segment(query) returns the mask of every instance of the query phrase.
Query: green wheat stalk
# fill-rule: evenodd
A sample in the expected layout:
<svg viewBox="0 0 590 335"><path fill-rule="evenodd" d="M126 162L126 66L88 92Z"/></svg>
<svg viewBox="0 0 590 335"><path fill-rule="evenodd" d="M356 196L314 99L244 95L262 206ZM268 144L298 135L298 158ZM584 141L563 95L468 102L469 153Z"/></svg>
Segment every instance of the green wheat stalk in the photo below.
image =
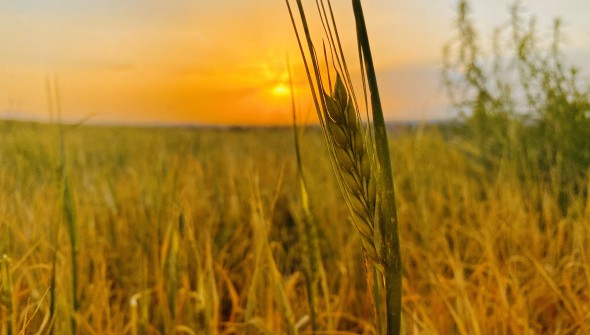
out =
<svg viewBox="0 0 590 335"><path fill-rule="evenodd" d="M70 243L72 282L71 288L73 313L70 320L71 330L71 334L76 334L76 320L75 316L79 308L79 302L77 297L78 281L77 239L76 216L74 201L74 196L68 172L65 148L65 138L61 115L61 103L58 79L55 75L53 83L54 106L57 113L59 132L60 158L60 170L62 182L62 222L66 224ZM59 235L59 228L54 236L56 247L52 264L52 273L50 294L51 300L50 313L54 318L56 300L55 288L56 282L56 268L57 246ZM48 84L47 90L49 96L51 93L50 84ZM52 110L51 98L49 103L50 111ZM50 332L53 333L53 325Z"/></svg>
<svg viewBox="0 0 590 335"><path fill-rule="evenodd" d="M353 223L359 235L365 258L377 268L375 291L383 286L385 297L387 335L399 334L401 326L401 282L402 274L398 227L393 180L386 128L361 4L359 0L352 0L355 19L361 68L369 89L372 115L373 134L370 127L364 127L361 119L358 105L340 41L330 1L319 0L315 1L332 58L332 69L328 66L327 73L336 72L336 77L334 85L329 75L322 74L301 0L296 0L298 10L308 51L306 55L289 1L285 0L304 63L309 84L320 123L329 151L333 167L347 206L353 218ZM380 292L375 292L375 299L376 319L380 320L381 311ZM367 268L367 278L373 277L372 270Z"/></svg>

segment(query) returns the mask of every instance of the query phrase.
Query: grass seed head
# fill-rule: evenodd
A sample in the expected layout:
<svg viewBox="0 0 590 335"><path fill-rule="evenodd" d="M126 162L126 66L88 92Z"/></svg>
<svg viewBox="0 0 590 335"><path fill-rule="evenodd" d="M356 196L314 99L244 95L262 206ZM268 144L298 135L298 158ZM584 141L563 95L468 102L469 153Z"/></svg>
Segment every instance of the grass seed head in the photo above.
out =
<svg viewBox="0 0 590 335"><path fill-rule="evenodd" d="M344 130L338 125L333 122L329 121L328 124L330 128L330 132L332 136L333 140L339 147L345 149L348 143L348 139Z"/></svg>
<svg viewBox="0 0 590 335"><path fill-rule="evenodd" d="M367 253L373 260L378 261L373 234L374 230L375 183L370 187L372 178L371 169L371 163L364 137L360 126L361 122L352 99L339 73L336 78L335 86L332 95L323 91L324 101L325 129L332 147L343 191L347 193L345 198L354 217L355 225L361 236L362 243Z"/></svg>
<svg viewBox="0 0 590 335"><path fill-rule="evenodd" d="M345 112L345 116L347 120L349 128L353 131L356 132L359 128L359 120L358 120L356 111L351 101L349 100L344 111Z"/></svg>
<svg viewBox="0 0 590 335"><path fill-rule="evenodd" d="M355 168L355 163L352 156L351 157L350 151L346 149L348 148L335 147L335 149L336 157L341 168L345 171L351 171Z"/></svg>
<svg viewBox="0 0 590 335"><path fill-rule="evenodd" d="M338 125L342 125L346 122L344 113L342 111L342 106L346 105L343 105L334 98L324 92L325 101L326 105L327 119L332 121Z"/></svg>
<svg viewBox="0 0 590 335"><path fill-rule="evenodd" d="M341 75L337 75L336 81L334 89L333 97L339 102L341 106L346 106L348 103L348 96L346 88L340 76Z"/></svg>

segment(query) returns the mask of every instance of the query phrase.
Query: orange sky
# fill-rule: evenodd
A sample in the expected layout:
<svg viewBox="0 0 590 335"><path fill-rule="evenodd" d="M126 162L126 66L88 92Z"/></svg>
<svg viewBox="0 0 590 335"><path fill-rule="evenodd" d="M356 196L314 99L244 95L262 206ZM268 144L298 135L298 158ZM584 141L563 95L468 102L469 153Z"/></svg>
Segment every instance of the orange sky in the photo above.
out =
<svg viewBox="0 0 590 335"><path fill-rule="evenodd" d="M64 118L73 122L89 116L96 122L231 124L277 124L290 122L289 96L276 87L287 83L285 58L288 52L293 65L299 105L303 113L312 113L298 52L284 0L226 0L214 1L192 0L93 0L5 0L0 3L0 117L48 119L44 79L55 72L59 77ZM451 22L456 1L404 0L372 0L364 2L369 32L376 62L386 116L390 120L417 120L446 117L446 103L440 88L439 71L442 44L452 35ZM590 13L590 1L574 0L557 7L549 1L524 1L525 8L541 17L559 15L566 18L566 28L575 32L569 40L578 53L588 55L590 28L581 12ZM474 2L474 14L485 29L506 20L507 0L493 5L480 0ZM353 24L349 1L334 1L345 47L350 51L352 64L356 63Z"/></svg>

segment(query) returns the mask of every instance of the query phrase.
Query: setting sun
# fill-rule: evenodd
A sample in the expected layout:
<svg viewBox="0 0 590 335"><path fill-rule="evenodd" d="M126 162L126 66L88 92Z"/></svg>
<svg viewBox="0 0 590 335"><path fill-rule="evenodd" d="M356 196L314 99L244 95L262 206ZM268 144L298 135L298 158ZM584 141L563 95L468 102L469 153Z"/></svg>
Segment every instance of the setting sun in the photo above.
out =
<svg viewBox="0 0 590 335"><path fill-rule="evenodd" d="M276 96L280 97L288 95L290 93L290 89L283 83L279 83L279 84L275 86L272 90L273 94Z"/></svg>
<svg viewBox="0 0 590 335"><path fill-rule="evenodd" d="M286 55L290 58L297 103L304 109L313 109L300 52L284 1L215 1L157 0L136 1L0 1L0 118L49 120L44 78L57 74L63 96L63 118L73 123L92 115L91 123L148 123L214 125L250 125L290 123L290 88ZM455 0L429 2L404 0L399 2L378 0L366 2L366 13L376 69L379 80L383 108L386 121L439 119L451 116L446 95L441 86L442 47L453 35L451 22ZM558 6L552 0L522 0L523 6L538 14L540 29L552 25L545 18L556 16L567 18L564 31L571 43L567 48L569 62L587 68L590 64L590 47L586 32L590 31L590 21L586 20L589 0L573 0ZM360 90L360 71L356 54L356 35L349 1L332 1L336 17L348 24L341 25L340 36L345 50L350 50L351 75ZM502 22L506 16L507 0L491 3L484 0L476 0L473 5L474 20L482 23L480 35L492 35L494 22ZM310 20L311 33L324 31L320 20Z"/></svg>

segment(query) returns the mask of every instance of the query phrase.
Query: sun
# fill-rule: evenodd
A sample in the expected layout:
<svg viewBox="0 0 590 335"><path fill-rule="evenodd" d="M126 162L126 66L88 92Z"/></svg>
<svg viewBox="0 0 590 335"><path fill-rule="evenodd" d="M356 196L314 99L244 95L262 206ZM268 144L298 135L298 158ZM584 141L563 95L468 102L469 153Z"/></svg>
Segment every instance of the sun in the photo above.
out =
<svg viewBox="0 0 590 335"><path fill-rule="evenodd" d="M280 97L287 96L290 92L290 90L288 86L283 83L279 83L279 84L275 86L272 90L272 92L275 96Z"/></svg>

